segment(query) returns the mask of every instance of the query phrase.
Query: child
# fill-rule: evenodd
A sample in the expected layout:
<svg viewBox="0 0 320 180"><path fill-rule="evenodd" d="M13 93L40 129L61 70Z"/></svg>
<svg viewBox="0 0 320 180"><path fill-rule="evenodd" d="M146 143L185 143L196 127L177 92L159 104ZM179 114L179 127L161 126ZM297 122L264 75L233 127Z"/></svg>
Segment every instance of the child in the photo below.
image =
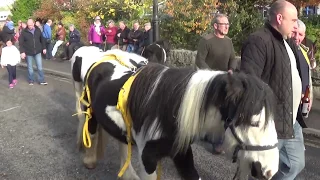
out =
<svg viewBox="0 0 320 180"><path fill-rule="evenodd" d="M2 50L1 60L0 64L3 69L5 65L6 67L8 72L9 80L9 88L13 88L17 83L16 74L16 65L20 62L21 58L20 57L20 53L18 49L13 45L11 39L9 39L6 41L6 45Z"/></svg>

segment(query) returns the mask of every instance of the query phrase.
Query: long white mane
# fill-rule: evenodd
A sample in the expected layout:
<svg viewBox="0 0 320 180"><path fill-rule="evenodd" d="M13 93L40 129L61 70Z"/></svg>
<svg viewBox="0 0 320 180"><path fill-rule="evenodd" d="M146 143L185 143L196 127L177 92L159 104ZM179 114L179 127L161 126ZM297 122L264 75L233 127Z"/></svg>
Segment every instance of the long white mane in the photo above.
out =
<svg viewBox="0 0 320 180"><path fill-rule="evenodd" d="M185 152L194 139L194 137L198 137L205 124L205 117L200 111L204 101L207 87L215 76L226 72L218 71L202 70L198 70L191 78L189 82L182 100L177 119L178 125L178 130L177 135L175 141L176 148L177 148L175 153L181 152Z"/></svg>

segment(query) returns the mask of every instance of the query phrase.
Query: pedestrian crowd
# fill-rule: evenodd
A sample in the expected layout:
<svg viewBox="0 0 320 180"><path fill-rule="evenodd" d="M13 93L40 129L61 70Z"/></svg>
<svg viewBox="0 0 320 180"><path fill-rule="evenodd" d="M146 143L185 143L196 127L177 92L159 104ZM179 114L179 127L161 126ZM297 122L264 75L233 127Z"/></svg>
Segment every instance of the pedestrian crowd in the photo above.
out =
<svg viewBox="0 0 320 180"><path fill-rule="evenodd" d="M63 23L59 22L56 24L57 28L54 38L52 30L53 26L53 21L49 18L44 25L38 20L28 19L27 22L18 21L18 27L15 29L13 21L9 18L8 18L0 33L0 41L3 42L3 47L11 46L8 48L3 48L0 52L2 51L1 63L2 67L6 66L9 74L9 87L12 88L17 84L15 65L21 61L11 60L13 61L7 60L7 56L8 52L20 54L21 59L26 59L28 70L28 75L29 85L33 85L35 81L33 75L33 61L34 59L38 70L38 81L40 85L47 85L42 68L42 57L43 55L45 60L56 60L58 50L60 46L64 45L63 51L59 58L63 60L69 60L77 49L84 45L81 41L81 35L78 29L72 24L69 25L69 33L68 35ZM144 48L153 42L153 34L151 26L151 23L146 23L143 30L140 29L139 22L133 22L133 28L130 30L124 21L119 21L119 27L116 26L114 20L108 20L106 26L102 24L101 19L98 15L88 30L88 41L92 46L96 46L102 51L113 49L121 49L124 51L141 54ZM18 47L19 51L11 50ZM16 46L11 47L12 44Z"/></svg>

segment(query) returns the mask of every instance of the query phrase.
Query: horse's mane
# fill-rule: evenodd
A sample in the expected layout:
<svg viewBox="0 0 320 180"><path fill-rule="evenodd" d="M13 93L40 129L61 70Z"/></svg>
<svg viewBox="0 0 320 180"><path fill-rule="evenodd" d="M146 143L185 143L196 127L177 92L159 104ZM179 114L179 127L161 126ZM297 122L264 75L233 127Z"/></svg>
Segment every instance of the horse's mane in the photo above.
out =
<svg viewBox="0 0 320 180"><path fill-rule="evenodd" d="M131 87L128 99L128 109L129 109L134 122L133 127L137 134L138 133L143 130L145 137L148 130L155 127L154 132L158 129L162 130L162 135L173 134L176 128L176 119L183 96L189 80L194 72L193 68L185 68L177 70L177 68L170 68L166 66L155 63L150 63L141 70L135 79ZM154 134L149 135L147 136L154 136ZM168 138L174 138L173 136ZM143 125L143 129L141 129Z"/></svg>
<svg viewBox="0 0 320 180"><path fill-rule="evenodd" d="M235 125L242 125L245 129L251 125L252 116L256 115L260 113L263 107L265 108L265 122L264 127L266 127L269 121L273 119L274 113L275 102L274 95L270 87L260 79L257 77L245 74L241 72L242 73L234 73L233 75L227 74L219 75L215 77L209 86L206 97L207 97L206 101L203 107L203 111L207 112L209 105L213 103L216 107L220 107L220 110L224 110L224 114L222 114L223 121L227 118L231 118L236 120ZM229 111L234 109L234 112Z"/></svg>

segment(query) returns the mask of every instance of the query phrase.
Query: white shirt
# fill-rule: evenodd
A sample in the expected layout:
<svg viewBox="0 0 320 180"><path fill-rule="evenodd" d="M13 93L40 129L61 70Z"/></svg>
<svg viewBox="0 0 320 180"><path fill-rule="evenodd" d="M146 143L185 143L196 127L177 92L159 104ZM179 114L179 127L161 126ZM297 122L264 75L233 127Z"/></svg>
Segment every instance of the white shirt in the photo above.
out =
<svg viewBox="0 0 320 180"><path fill-rule="evenodd" d="M284 39L285 46L287 50L290 60L291 68L292 80L292 84L293 102L293 124L295 124L298 110L299 105L301 101L302 89L302 85L300 76L297 68L296 59L294 54L292 50L286 41Z"/></svg>
<svg viewBox="0 0 320 180"><path fill-rule="evenodd" d="M19 50L13 45L9 46L7 46L2 49L1 60L0 64L4 66L7 66L8 64L12 66L13 66L17 65L20 61L21 59Z"/></svg>

